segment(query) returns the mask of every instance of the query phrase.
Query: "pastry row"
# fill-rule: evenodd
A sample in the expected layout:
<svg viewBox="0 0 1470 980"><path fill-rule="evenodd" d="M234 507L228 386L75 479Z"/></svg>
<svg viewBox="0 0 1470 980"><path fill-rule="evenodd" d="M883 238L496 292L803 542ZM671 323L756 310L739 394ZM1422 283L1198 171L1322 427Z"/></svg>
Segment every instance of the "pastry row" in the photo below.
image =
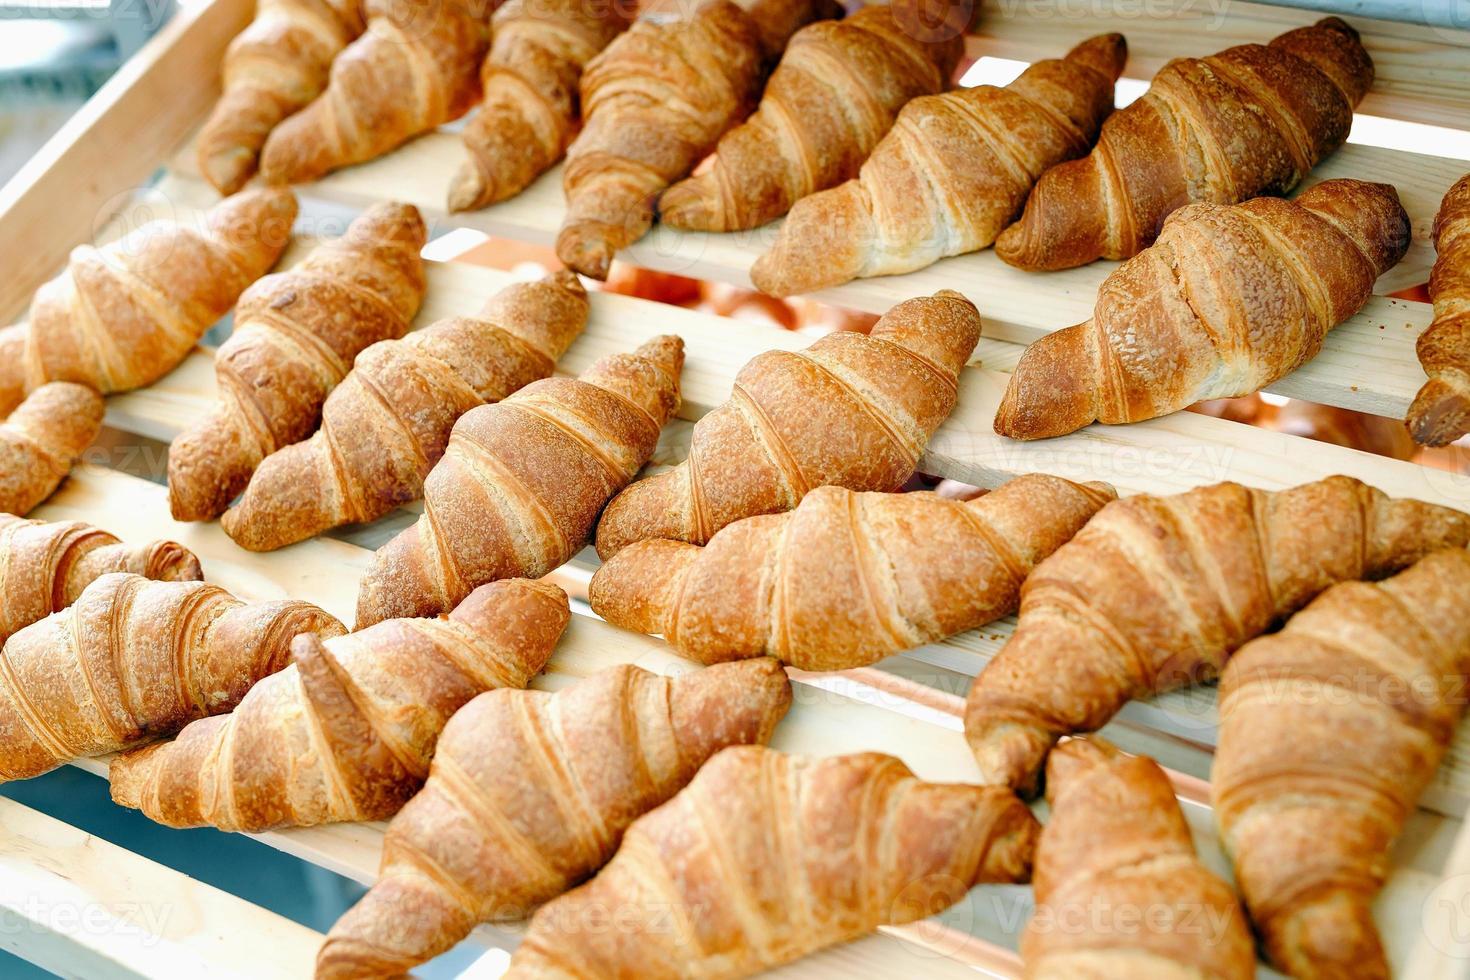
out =
<svg viewBox="0 0 1470 980"><path fill-rule="evenodd" d="M611 861L590 883L538 911L517 962L524 975L744 976L873 929L934 914L982 882L1026 881L1034 861L1038 912L1022 943L1031 976L1061 976L1087 962L1105 975L1137 961L1224 977L1250 976L1255 967L1246 921L1229 886L1200 865L1165 774L1094 739L1056 740L1101 727L1125 700L1222 675L1219 745L1211 780L1216 814L1250 917L1273 964L1297 976L1388 976L1370 908L1389 866L1389 848L1444 754L1462 710L1469 665L1470 516L1394 498L1342 477L1270 494L1225 483L1170 497L1113 499L1108 490L1036 475L964 504L928 495L814 491L790 515L744 519L717 533L706 547L649 540L623 550L593 578L592 608L616 624L664 632L677 651L710 666L670 682L625 666L552 694L517 694L546 663L570 618L565 595L548 584L513 578L479 586L445 616L384 619L353 633L308 602L243 603L198 580L198 563L174 544L129 547L93 527L12 520L0 533L8 612L0 702L0 779L33 777L73 758L130 749L110 767L114 799L168 825L245 830L391 817L380 882L333 932L318 964L321 976L391 976L455 944L478 922L523 917ZM1020 607L1015 637L976 680L965 721L984 787L918 784L896 760L867 755L820 762L723 747L766 743L791 699L778 657L810 669L841 669L996 619ZM1044 762L1051 815L1042 831L1011 790L1034 793ZM587 927L586 914L613 904L625 909L618 930ZM765 911L725 918L727 904ZM1145 909L1148 928L1124 928Z"/></svg>
<svg viewBox="0 0 1470 980"><path fill-rule="evenodd" d="M948 90L962 50L961 4L939 21L909 2L864 7L844 20L831 0L712 0L676 19L638 19L622 4L512 2L487 10L448 0L409 16L389 4L268 3L225 56L225 93L199 143L201 170L225 192L237 189L260 162L266 181L309 180L332 168L369 159L480 104L463 135L467 158L448 193L451 210L474 209L515 195L565 154L567 215L556 246L563 262L582 274L605 279L613 254L637 240L656 218L678 228L712 231L748 230L791 212L773 247L751 270L756 285L778 296L817 290L857 277L900 273L995 244L1001 259L1029 270L1066 268L1103 258L1129 259L1160 241L1151 261L1129 267L1092 319L1031 356L997 429L1029 439L1072 430L1090 421L1138 421L1201 399L1247 395L1312 357L1326 331L1353 313L1408 245L1408 226L1390 192L1361 219L1333 228L1354 206L1301 202L1328 227L1284 250L1267 229L1287 219L1267 201L1240 215L1208 208L1288 192L1346 139L1355 107L1374 82L1374 66L1353 28L1336 18L1202 58L1175 59L1159 72L1146 95L1113 114L1113 87L1128 55L1121 35L1092 37L1060 59L1039 61L1008 86ZM1416 440L1442 446L1470 430L1470 349L1463 339L1464 259L1434 278L1438 322L1419 347L1430 382L1408 416ZM1195 282L1170 279L1176 253L1204 268L1219 262L1244 282L1269 281L1252 309L1220 307L1217 271ZM1436 230L1442 254L1459 254L1469 191L1461 187ZM1262 343L1252 323L1262 316L1291 320L1299 334L1283 344ZM1124 344L1121 325L1144 315L1160 325L1141 354ZM1075 381L1076 394L1060 402L1048 381L1060 373ZM1198 370L1173 376L1162 360L1189 358ZM408 79L418 82L415 101L396 97Z"/></svg>

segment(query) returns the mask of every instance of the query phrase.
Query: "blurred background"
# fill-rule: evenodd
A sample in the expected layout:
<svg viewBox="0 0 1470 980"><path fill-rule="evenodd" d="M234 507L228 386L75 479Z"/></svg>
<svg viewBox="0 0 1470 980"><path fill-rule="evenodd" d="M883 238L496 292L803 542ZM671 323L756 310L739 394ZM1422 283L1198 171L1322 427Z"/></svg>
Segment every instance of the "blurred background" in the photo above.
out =
<svg viewBox="0 0 1470 980"><path fill-rule="evenodd" d="M0 185L11 179L87 100L182 5L199 0L0 0ZM66 767L43 778L0 786L0 793L323 932L362 891L356 884L244 837L205 830L181 832L158 827L136 812L111 805L104 780ZM1400 459L1414 459L1447 469L1470 470L1470 448L1421 451L1409 438L1401 422L1264 395L1197 406L1198 411ZM741 319L754 319L815 335L835 330L867 330L876 318L806 300L780 301L744 290L616 265L606 289ZM443 234L425 250L430 258L481 263L531 276L557 264L549 249L496 240L464 230ZM1470 134L1359 116L1352 135L1354 142L1403 147L1470 161ZM1454 0L1295 0L1292 5L1465 28L1466 8ZM478 951L468 948L452 952L420 972L426 977L497 975L500 965L492 961L474 962ZM985 57L965 69L962 84L1004 84L1021 71L1023 63ZM26 979L50 975L0 951L0 978ZM965 498L983 491L920 476L911 485ZM1120 105L1142 94L1147 83L1126 80L1119 85ZM153 444L144 458L161 459L166 446ZM1007 371L1013 364L994 361L981 347L988 366ZM1400 295L1424 301L1422 287Z"/></svg>

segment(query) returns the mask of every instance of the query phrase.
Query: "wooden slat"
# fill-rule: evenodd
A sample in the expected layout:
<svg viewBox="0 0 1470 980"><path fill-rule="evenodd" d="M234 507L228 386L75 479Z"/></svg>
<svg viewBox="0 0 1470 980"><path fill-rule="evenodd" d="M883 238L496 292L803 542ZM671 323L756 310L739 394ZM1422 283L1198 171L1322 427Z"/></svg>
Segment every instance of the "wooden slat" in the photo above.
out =
<svg viewBox="0 0 1470 980"><path fill-rule="evenodd" d="M0 797L0 947L59 975L118 978L209 977L308 977L322 937L313 930L68 825L14 801Z"/></svg>
<svg viewBox="0 0 1470 980"><path fill-rule="evenodd" d="M1128 426L1094 426L1062 438L1024 443L995 436L991 423L1008 375L972 367L963 373L959 406L933 439L923 469L987 487L1019 473L1045 471L1074 478L1105 480L1124 492L1173 492L1230 478L1271 490L1338 473L1356 476L1395 494L1460 507L1470 506L1470 479L1348 449L1187 412ZM759 352L773 348L797 349L811 342L808 336L746 321L736 321L614 294L596 293L589 328L561 360L561 370L575 374L603 354L625 350L658 333L673 332L685 338L688 356L683 379L683 418L693 420L726 401L736 370ZM113 419L165 438L204 409L213 398L213 380L207 363L195 354L184 367L147 389L108 400ZM508 273L460 264L429 263L430 289L419 324L452 313L472 313L484 300L513 279Z"/></svg>
<svg viewBox="0 0 1470 980"><path fill-rule="evenodd" d="M860 280L815 295L821 300L880 314L901 300L951 287L962 292L982 311L990 338L1023 343L1090 317L1098 284L1117 263L1101 263L1062 272L1034 274L1010 268L990 250L949 259L908 275ZM1378 297L1356 316L1333 331L1319 357L1267 389L1277 394L1393 417L1402 417L1424 379L1413 345L1432 317L1427 304ZM302 189L302 195L359 207L389 197L413 203L433 217L436 227L468 227L490 234L539 243L553 242L564 210L559 168L544 176L518 198L468 215L444 215L442 196L462 150L455 135L435 132L376 162L343 171ZM1387 292L1425 281L1434 255L1426 237L1444 192L1470 166L1462 162L1349 145L1318 169L1318 178L1353 174L1396 182L1414 219L1417 240L1408 258L1379 281L1378 289ZM749 286L748 268L773 240L776 225L748 232L728 234L680 233L659 225L624 255L630 261L648 268ZM176 166L187 167L187 153Z"/></svg>
<svg viewBox="0 0 1470 980"><path fill-rule="evenodd" d="M36 287L60 270L73 246L88 241L201 120L217 96L219 63L226 44L250 20L253 0L212 0L183 10L135 56L129 60L0 191L0 266L7 270L0 284L0 323L8 322L22 311Z"/></svg>
<svg viewBox="0 0 1470 980"><path fill-rule="evenodd" d="M1001 338L1027 343L1050 331L1088 318L1097 286L1118 263L1100 262L1063 272L1027 273L1005 265L989 250L949 259L907 275L857 280L813 295L855 309L881 313L899 299L946 286L962 290L1007 331ZM445 211L445 192L465 152L456 133L441 131L427 135L376 161L343 169L301 189L304 194L358 207L389 198L413 203L445 227L464 227L538 244L553 244L565 211L558 165L515 198L474 213L450 214ZM1378 280L1377 292L1388 293L1425 282L1435 257L1428 233L1445 192L1470 166L1464 161L1349 143L1318 166L1299 190L1323 180L1346 177L1394 183L1411 221L1415 237L1404 260ZM749 286L749 268L776 238L779 221L757 229L723 234L679 232L661 224L621 255L629 261L650 268ZM174 173L198 179L192 148L187 148L171 162Z"/></svg>

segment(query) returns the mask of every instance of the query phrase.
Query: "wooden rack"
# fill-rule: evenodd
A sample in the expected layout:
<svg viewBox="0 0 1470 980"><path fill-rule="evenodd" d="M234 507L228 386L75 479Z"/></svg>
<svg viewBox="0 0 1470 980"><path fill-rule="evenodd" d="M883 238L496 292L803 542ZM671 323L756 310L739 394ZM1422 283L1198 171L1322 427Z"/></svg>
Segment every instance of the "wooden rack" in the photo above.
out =
<svg viewBox="0 0 1470 980"><path fill-rule="evenodd" d="M1170 492L1227 479L1271 489L1345 472L1395 494L1470 509L1470 478L1186 412L1129 427L1093 427L1060 439L1022 445L993 435L992 415L1023 343L1086 318L1109 263L1037 277L1008 268L987 250L905 276L854 282L818 297L879 314L904 298L955 287L978 303L986 338L961 383L960 406L931 442L922 470L986 486L1035 470L1111 482L1122 492ZM0 945L59 973L82 976L307 976L319 934L6 799L0 799ZM186 221L218 199L194 172L189 138L216 97L220 53L251 15L251 0L214 0L184 12L144 49L0 195L0 316L20 315L36 286L57 272L71 247L126 229L145 205ZM778 747L820 755L874 749L898 755L925 778L968 780L978 775L959 731L963 692L1014 626L1004 622L858 670L828 676L793 673L797 702L776 736ZM306 597L349 621L370 552L413 516L413 507L371 525L262 556L239 549L214 524L186 525L170 520L164 487L138 476L126 453L112 452L104 465L83 465L35 516L85 519L133 539L166 535L200 555L208 578L245 597ZM1310 12L1239 2L1216 6L1184 0L1069 2L1065 0L987 0L969 52L1025 60L1056 56L1084 36L1117 29L1130 40L1129 77L1146 78L1169 57L1209 52L1315 20ZM1377 912L1393 964L1405 978L1470 976L1470 960L1453 937L1470 932L1470 835L1460 832L1470 797L1470 736L1466 730L1408 826ZM684 457L691 423L726 399L735 371L761 350L805 346L804 335L599 292L588 328L559 365L568 374L660 332L681 334L688 349L681 420L668 427L653 466L669 465ZM938 920L889 931L802 961L784 972L793 977L1017 976L1016 939L1032 905L1029 888L983 887ZM563 211L558 170L507 203L470 215L445 215L443 194L461 155L456 137L439 132L384 158L300 189L308 213L315 201L358 208L388 198L417 204L439 230L458 225L531 242L551 242ZM1412 345L1431 318L1427 305L1381 297L1330 335L1322 355L1271 389L1281 395L1400 417L1423 379ZM1361 112L1470 129L1470 32L1355 19L1378 68L1378 79ZM1126 748L1155 756L1170 769L1206 862L1226 874L1209 807L1209 751L1215 737L1214 691L1202 687L1129 706L1107 733ZM1427 155L1349 145L1333 156L1311 177L1355 176L1395 183L1413 220L1416 241L1404 263L1379 281L1380 294L1424 281L1434 253L1424 238L1443 192L1470 164ZM121 432L167 441L214 401L211 353L201 349L160 383L108 401L108 425ZM659 228L624 257L652 268L747 286L749 265L774 236L770 228L734 235L681 234ZM689 668L658 640L612 628L578 606L573 625L537 686L552 690L612 663L631 662L665 673ZM260 835L271 846L366 883L377 871L382 824L328 826ZM511 276L475 266L432 262L428 297L417 324L476 309ZM554 576L576 597L583 596L596 557L587 552ZM515 931L481 928L471 940L490 949L513 947Z"/></svg>

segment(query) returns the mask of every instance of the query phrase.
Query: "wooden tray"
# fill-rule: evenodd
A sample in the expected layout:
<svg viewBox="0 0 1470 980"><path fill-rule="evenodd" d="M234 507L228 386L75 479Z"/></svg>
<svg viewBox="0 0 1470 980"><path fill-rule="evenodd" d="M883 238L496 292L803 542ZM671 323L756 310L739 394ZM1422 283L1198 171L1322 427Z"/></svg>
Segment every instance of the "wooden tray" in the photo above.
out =
<svg viewBox="0 0 1470 980"><path fill-rule="evenodd" d="M880 314L900 299L946 287L962 290L982 309L986 337L962 380L960 406L931 443L922 470L988 486L1033 470L1111 482L1122 492L1169 492L1227 479L1274 489L1337 473L1355 475L1391 493L1470 509L1470 478L1190 413L1031 444L1003 441L991 431L993 413L1022 343L1085 318L1109 263L1043 276L1020 274L984 251L901 277L858 281L820 295L835 302ZM66 976L307 976L321 937L311 930L8 800L0 799L0 946ZM0 194L0 315L13 319L78 242L110 238L161 207L185 221L217 199L195 174L189 137L214 101L222 49L251 16L251 0L213 0L179 15ZM214 400L211 354L202 348L160 383L108 401L109 440L35 516L85 519L133 539L168 535L197 551L209 578L246 597L302 596L350 620L369 553L414 516L412 507L374 523L263 556L243 551L213 525L179 525L168 517L160 447ZM820 755L874 749L899 755L923 777L966 780L978 775L960 733L962 695L1014 626L1004 622L858 670L821 676L793 672L797 702L777 733L778 747ZM969 45L972 55L1030 60L1054 56L1087 35L1117 29L1130 39L1129 77L1146 78L1168 58L1268 38L1317 14L1254 4L1202 5L1189 0L989 2ZM1470 735L1463 732L1394 854L1394 872L1376 908L1393 964L1405 978L1470 976L1470 874L1470 835L1460 832L1470 796ZM1032 907L1029 888L982 887L943 916L825 952L780 971L792 977L1017 976L1016 938ZM686 454L690 424L727 398L734 372L762 349L804 347L803 335L609 294L594 294L590 326L560 363L568 374L656 333L678 332L689 347L681 419L668 427L653 467L674 464ZM385 158L300 189L306 214L393 198L418 204L439 231L458 225L531 242L550 242L562 217L558 170L510 202L470 215L446 216L442 198L460 153L456 137L438 132ZM1427 305L1380 297L1330 336L1321 356L1271 389L1279 394L1400 417L1423 379L1412 345L1431 317ZM1470 32L1354 19L1377 63L1378 80L1363 113L1470 129ZM1114 740L1168 766L1206 862L1227 873L1213 826L1207 781L1215 727L1214 689L1200 688L1129 706L1107 731ZM1470 163L1350 144L1324 163L1312 180L1349 175L1395 182L1414 221L1416 241L1406 261L1377 283L1381 294L1423 281L1434 256L1424 237L1442 194ZM574 623L537 687L554 689L612 663L633 662L666 673L689 668L656 639L611 628L576 601ZM737 235L680 234L661 228L625 256L643 266L745 285L750 264L772 238L770 228ZM331 826L261 835L273 847L366 883L377 872L381 824ZM511 276L466 264L431 263L429 294L418 324L475 310ZM482 928L471 939L488 949L477 976L494 976L517 939L513 930ZM596 560L589 550L552 577L580 599ZM102 774L106 759L83 766Z"/></svg>

